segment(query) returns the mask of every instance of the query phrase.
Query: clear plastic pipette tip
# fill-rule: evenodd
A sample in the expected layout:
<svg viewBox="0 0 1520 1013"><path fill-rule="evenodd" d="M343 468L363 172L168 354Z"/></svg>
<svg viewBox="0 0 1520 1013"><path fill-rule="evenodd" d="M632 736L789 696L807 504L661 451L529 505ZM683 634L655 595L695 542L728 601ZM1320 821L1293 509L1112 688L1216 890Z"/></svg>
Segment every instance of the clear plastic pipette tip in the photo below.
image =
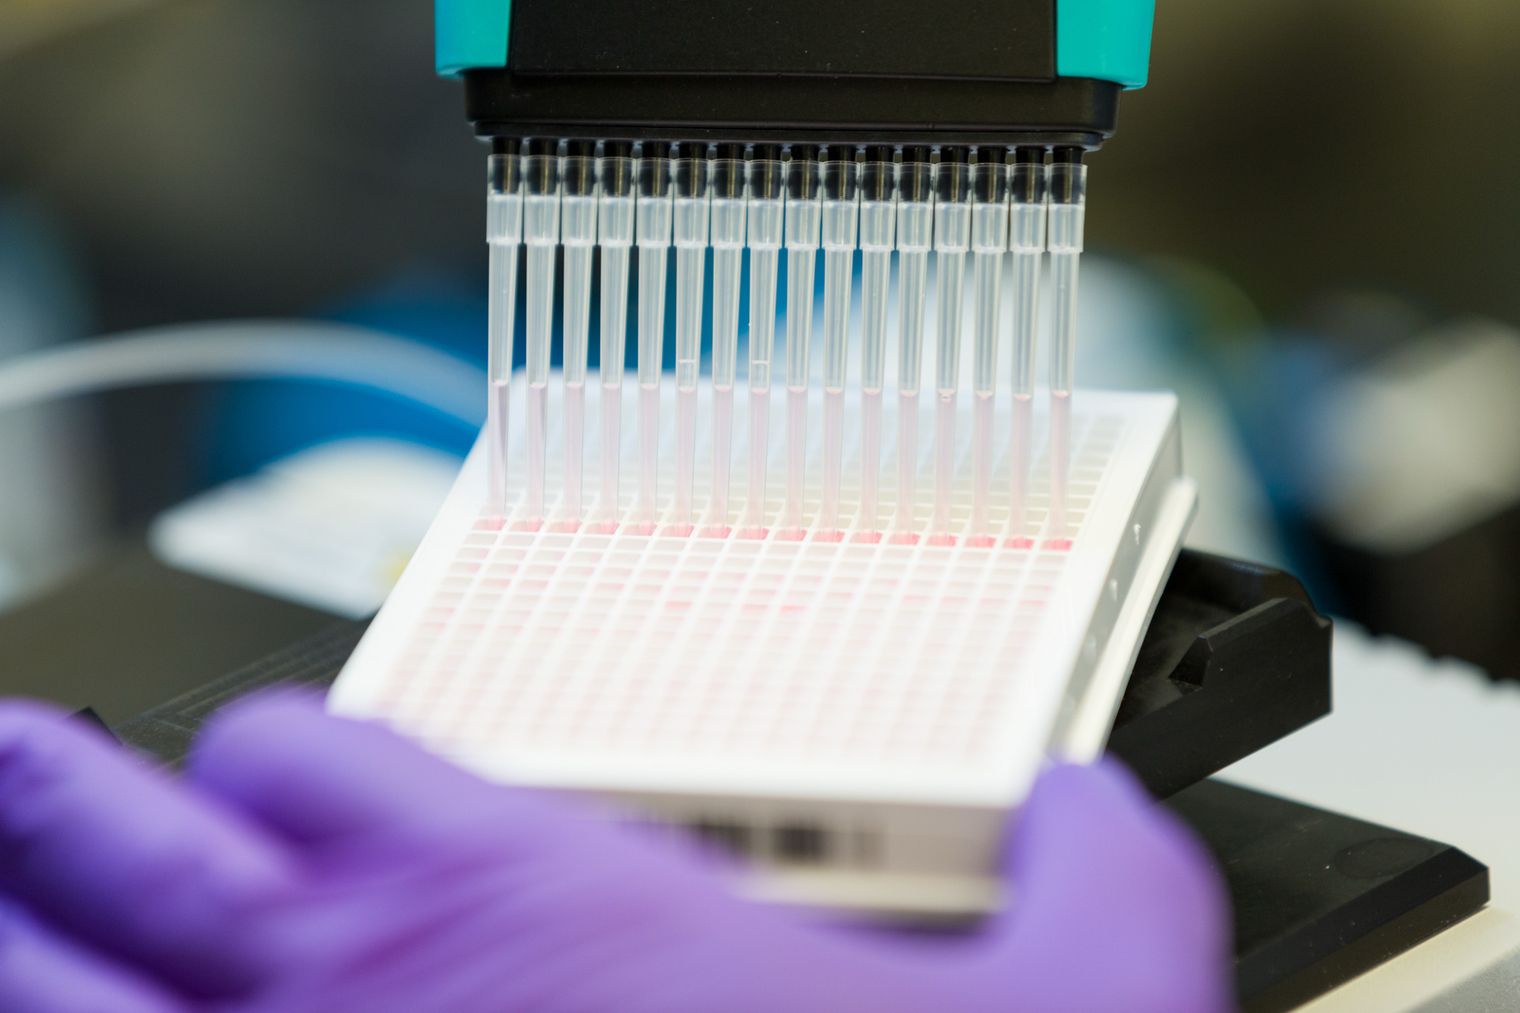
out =
<svg viewBox="0 0 1520 1013"><path fill-rule="evenodd" d="M560 161L552 143L531 141L524 163L524 240L527 250L526 296L528 480L525 520L530 524L540 523L544 516L545 471L547 454L547 390L552 332L556 250L560 240Z"/></svg>
<svg viewBox="0 0 1520 1013"><path fill-rule="evenodd" d="M978 150L978 161L972 170L972 206L971 245L975 261L973 277L973 417L972 450L973 490L969 537L980 544L987 541L992 462L992 425L997 383L997 356L1001 324L1001 298L1003 255L1008 241L1008 203L1006 153L1000 148Z"/></svg>
<svg viewBox="0 0 1520 1013"><path fill-rule="evenodd" d="M1019 149L1009 174L1012 329L1011 384L1013 395L1010 440L1010 509L1007 534L1010 545L1023 548L1030 544L1027 514L1028 488L1033 448L1033 411L1035 355L1039 318L1038 304L1042 262L1046 246L1047 176L1043 149Z"/></svg>
<svg viewBox="0 0 1520 1013"><path fill-rule="evenodd" d="M861 541L879 538L879 499L881 424L891 256L894 245L896 218L896 170L890 149L868 148L861 169L861 193L859 239L862 252L861 403L860 513L858 523Z"/></svg>
<svg viewBox="0 0 1520 1013"><path fill-rule="evenodd" d="M639 430L640 477L636 518L637 530L652 533L657 518L660 394L663 359L666 258L672 235L672 214L669 145L651 144L644 146L637 164L636 236L639 250L638 334Z"/></svg>
<svg viewBox="0 0 1520 1013"><path fill-rule="evenodd" d="M728 534L733 390L736 376L742 255L745 242L747 175L742 148L721 145L712 164L710 226L712 250L712 355L713 427L712 486L707 533L722 536Z"/></svg>
<svg viewBox="0 0 1520 1013"><path fill-rule="evenodd" d="M621 387L623 379L627 321L629 253L635 235L635 164L627 144L608 144L598 166L600 180L597 225L601 264L600 366L602 435L601 444L601 492L599 506L599 526L605 533L615 530L620 520Z"/></svg>
<svg viewBox="0 0 1520 1013"><path fill-rule="evenodd" d="M563 292L563 494L561 527L570 531L578 527L583 515L583 458L585 415L585 388L590 335L590 310L592 294L592 266L596 237L598 170L592 142L572 142L562 163L561 240L564 269Z"/></svg>
<svg viewBox="0 0 1520 1013"><path fill-rule="evenodd" d="M786 369L787 403L787 491L781 530L784 537L795 539L803 537L808 431L809 361L812 341L816 255L820 242L821 216L821 169L816 148L793 147L787 169L784 223L787 254Z"/></svg>
<svg viewBox="0 0 1520 1013"><path fill-rule="evenodd" d="M934 173L928 148L908 148L903 151L899 174L896 237L899 265L897 405L898 421L897 498L893 540L902 543L916 542L916 481L918 465L918 397L921 379L926 281L930 251L933 247Z"/></svg>
<svg viewBox="0 0 1520 1013"><path fill-rule="evenodd" d="M769 453L769 408L775 340L777 289L780 251L783 241L785 167L776 148L757 146L747 166L748 180L746 215L746 236L750 254L749 301L749 416L748 479L745 514L740 532L747 537L762 537L766 534L767 469Z"/></svg>
<svg viewBox="0 0 1520 1013"><path fill-rule="evenodd" d="M971 169L965 148L943 149L936 178L935 251L937 282L934 479L935 492L930 541L943 543L951 539L951 507L957 453L956 436L956 404L959 382L965 258L971 242Z"/></svg>
<svg viewBox="0 0 1520 1013"><path fill-rule="evenodd" d="M848 326L852 283L852 259L858 236L859 178L853 158L837 158L838 152L829 151L821 167L821 243L824 249L824 416L823 478L818 537L836 541L841 537L839 511L842 473L844 392L847 375Z"/></svg>
<svg viewBox="0 0 1520 1013"><path fill-rule="evenodd" d="M1086 168L1080 161L1080 150L1060 149L1049 169L1048 248L1050 253L1055 323L1054 345L1051 357L1051 505L1048 529L1050 538L1062 539L1067 536L1067 496L1071 439L1071 396L1073 391L1078 297L1078 275L1083 244L1086 182Z"/></svg>
<svg viewBox="0 0 1520 1013"><path fill-rule="evenodd" d="M699 374L705 257L709 239L708 161L703 150L691 151L684 147L677 150L673 165L673 241L677 251L676 308L677 462L672 522L674 534L689 534L692 524L697 391Z"/></svg>
<svg viewBox="0 0 1520 1013"><path fill-rule="evenodd" d="M489 254L488 321L488 393L486 431L488 455L486 513L500 517L506 512L507 500L510 381L514 351L517 269L522 230L521 160L515 141L488 159L488 195L487 234Z"/></svg>

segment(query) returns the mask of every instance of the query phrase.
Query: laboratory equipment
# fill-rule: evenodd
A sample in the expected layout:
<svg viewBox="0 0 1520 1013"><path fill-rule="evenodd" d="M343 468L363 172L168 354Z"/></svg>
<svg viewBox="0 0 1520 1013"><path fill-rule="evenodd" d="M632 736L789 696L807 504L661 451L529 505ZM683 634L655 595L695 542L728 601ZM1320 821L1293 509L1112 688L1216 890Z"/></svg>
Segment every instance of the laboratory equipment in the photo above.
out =
<svg viewBox="0 0 1520 1013"><path fill-rule="evenodd" d="M1003 820L1049 754L1090 759L1102 748L1140 640L1194 507L1194 485L1182 475L1173 396L1086 392L1074 403L1068 544L1046 541L1033 548L877 540L865 517L844 519L840 537L755 538L620 527L616 532L522 530L520 504L502 525L481 512L485 457L474 454L429 534L339 681L331 704L341 712L385 719L482 774L613 799L654 819L685 825L702 815L747 827L771 824L784 813L834 842L869 840L869 857L840 842L813 862L777 867L756 890L798 902L893 910L979 911L997 903L989 891ZM696 432L697 489L709 485L714 431ZM951 506L968 516L973 475L960 473ZM1044 511L1051 487L1037 471L1031 483L1029 510ZM896 398L881 402L884 435L896 431ZM697 417L711 413L718 390L700 388ZM749 443L735 441L733 465L745 471ZM844 396L846 415L860 412L863 390ZM1006 504L993 504L988 524L1005 524ZM956 405L966 429L974 406L964 398ZM561 387L549 384L551 428ZM677 435L667 429L662 455L674 451ZM1004 398L993 425L1010 425ZM748 404L733 405L742 428Z"/></svg>
<svg viewBox="0 0 1520 1013"><path fill-rule="evenodd" d="M582 140L569 143L563 163L562 234L564 278L562 323L563 345L564 417L563 526L576 527L582 520L583 439L585 411L584 394L587 370L592 282L592 260L596 238L599 175L592 144Z"/></svg>
<svg viewBox="0 0 1520 1013"><path fill-rule="evenodd" d="M679 530L690 532L692 507L698 377L700 361L704 279L709 232L708 164L704 151L676 159L674 170L673 223L677 262L676 375L678 422L677 476L674 509L674 523Z"/></svg>
<svg viewBox="0 0 1520 1013"><path fill-rule="evenodd" d="M698 799L758 819L757 798L784 799L810 820L852 819L880 838L881 863L867 874L823 862L814 877L778 879L777 891L808 901L912 906L915 876L946 886L941 905L984 908L995 829L1048 751L1090 757L1100 745L1139 637L1192 511L1193 488L1181 473L1172 398L1071 392L1086 155L1112 134L1120 91L1144 83L1151 11L1147 0L974 0L953 19L918 1L822 8L797 0L708 6L700 19L675 6L445 0L438 7L438 69L463 78L468 116L490 145L494 180L517 158L522 182L527 425L521 442L493 415L483 479L473 462L372 638L393 652L395 687L371 698L372 653L362 649L341 705L416 721L411 730L463 760L566 788L615 795L666 819ZM602 259L601 355L615 357L627 303L628 247L637 244L637 421L621 420L618 365L604 362L601 439L588 440L583 423L591 277ZM1038 336L1034 300L1046 252L1057 290L1048 412L1023 387ZM445 614L457 590L476 619L423 646L408 607ZM928 332L933 332L933 453L920 453L919 389ZM549 384L556 243L562 249L563 383ZM583 525L582 454L600 461L603 490L597 525ZM942 807L948 850L926 857L911 843L930 807ZM769 410L778 328L786 320L786 417ZM507 298L501 210L492 228L497 303ZM631 466L640 478L632 510L620 508L616 477ZM452 726L462 690L443 671L471 672L480 684ZM768 476L785 471L787 489L779 513L768 502ZM933 484L933 509L918 511L918 489ZM809 369L815 332L820 338L821 378ZM662 380L673 351L674 391ZM957 688L934 681L955 667ZM547 454L554 432L566 460Z"/></svg>
<svg viewBox="0 0 1520 1013"><path fill-rule="evenodd" d="M1086 179L1086 167L1081 163L1079 150L1059 148L1049 174L1048 245L1050 255L1052 299L1054 303L1054 339L1051 355L1050 391L1052 498L1048 527L1055 537L1064 537L1067 528L1067 489L1070 461L1071 402L1073 394L1077 316L1078 276L1083 243Z"/></svg>
<svg viewBox="0 0 1520 1013"><path fill-rule="evenodd" d="M579 392L590 219L629 192L593 199L599 156L638 180L639 459L636 510L623 521L651 531L660 522L695 531L690 434L678 442L668 495L659 483L660 374L665 358L666 247L676 245L676 424L683 433L705 424L717 430L706 527L766 538L772 528L843 530L842 513L865 518L860 536L996 539L980 506L964 517L947 514L951 484L968 442L970 470L986 479L992 455L1005 452L1003 436L974 426L967 442L954 429L961 349L974 347L983 367L968 383L982 402L996 400L999 378L986 368L1009 338L1000 321L1004 254L1013 253L1012 311L1018 343L1030 341L1039 271L1027 243L1022 221L1006 227L1010 203L1044 206L1047 170L1051 177L1051 272L1057 290L1050 464L1059 489L1066 471L1067 427L1085 180L1082 158L1113 134L1120 92L1145 83L1150 41L1151 0L973 0L950 20L921 0L818 6L801 0L709 5L700 19L669 5L580 5L542 0L439 0L436 67L464 81L468 117L493 145L493 378L490 432L497 459L491 502L504 513L507 421L500 377L513 319L512 209L518 183L506 163L522 160L525 180L529 373L541 377L548 354L545 286L554 286L550 211L561 176L590 190L563 189L566 308L565 381ZM788 339L788 495L779 518L768 515L766 471L749 473L740 502L730 502L733 390L741 380L748 386L752 467L764 468L783 247L787 251ZM896 496L882 496L881 392L893 385L901 398L918 396L925 286L936 280L935 504L923 533L915 506L919 433L912 413L899 414ZM825 253L822 469L830 478L812 515L797 498L808 463L806 370L810 291L813 201L821 195ZM603 325L626 310L626 220L595 237L603 265ZM712 416L700 422L689 415L702 366L700 298L710 298ZM859 355L861 401L855 418L839 417L845 357ZM619 523L614 456L602 459L602 525ZM542 513L544 448L528 441L528 496ZM1011 423L1006 453L1028 455L1030 392ZM985 232L971 249L971 173L995 189L977 217ZM577 524L584 509L577 471L573 470L558 508L563 522ZM529 384L528 426L541 434L542 386ZM621 384L603 382L603 429L612 425ZM852 469L837 457L847 428L858 449ZM1022 476L981 496L1020 498ZM1058 535L1065 515L1060 497L1046 523ZM1004 183L1010 155L1023 190ZM860 306L855 335L848 334L850 303ZM901 288L893 327L893 266ZM963 280L976 308L962 315ZM553 153L582 164L553 169ZM749 369L739 377L739 358L747 340ZM1015 341L1014 368L1030 356ZM789 210L803 215L795 231L786 225ZM960 334L968 316L978 336Z"/></svg>
<svg viewBox="0 0 1520 1013"><path fill-rule="evenodd" d="M488 319L488 393L486 429L490 470L487 485L487 509L504 512L507 505L507 444L509 436L510 406L508 401L515 346L515 320L518 253L522 234L521 162L516 145L508 142L488 163L488 228L489 262Z"/></svg>
<svg viewBox="0 0 1520 1013"><path fill-rule="evenodd" d="M749 198L746 223L750 265L749 297L750 303L748 384L751 402L749 420L749 475L744 533L746 537L765 537L767 510L766 486L769 433L769 399L777 313L777 278L783 234L784 197L783 186L785 169L777 146L761 146L749 162Z"/></svg>
<svg viewBox="0 0 1520 1013"><path fill-rule="evenodd" d="M631 156L631 144L609 144L598 166L600 177L597 234L600 257L600 295L599 374L601 393L602 446L621 446L621 391L626 353L629 256L635 233L635 164ZM598 523L603 530L614 530L621 516L620 463L616 454L601 456L601 489ZM496 427L488 421L494 440Z"/></svg>

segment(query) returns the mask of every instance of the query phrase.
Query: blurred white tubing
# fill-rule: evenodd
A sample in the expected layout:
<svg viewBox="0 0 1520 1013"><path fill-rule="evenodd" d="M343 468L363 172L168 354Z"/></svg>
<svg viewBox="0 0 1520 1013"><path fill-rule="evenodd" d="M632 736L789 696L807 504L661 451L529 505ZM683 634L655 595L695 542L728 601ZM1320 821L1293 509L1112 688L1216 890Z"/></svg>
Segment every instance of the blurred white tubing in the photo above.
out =
<svg viewBox="0 0 1520 1013"><path fill-rule="evenodd" d="M35 403L111 389L177 382L230 379L283 378L329 381L384 392L428 407L474 428L479 426L484 413L485 371L450 355L415 342L358 327L299 320L242 320L146 329L31 352L0 361L0 412Z"/></svg>

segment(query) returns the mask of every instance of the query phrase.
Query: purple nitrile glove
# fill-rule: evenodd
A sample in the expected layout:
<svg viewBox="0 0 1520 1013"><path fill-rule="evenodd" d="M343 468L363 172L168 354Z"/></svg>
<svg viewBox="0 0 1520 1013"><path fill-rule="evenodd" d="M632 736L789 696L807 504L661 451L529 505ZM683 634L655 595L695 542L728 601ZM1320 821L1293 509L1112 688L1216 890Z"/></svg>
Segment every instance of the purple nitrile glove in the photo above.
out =
<svg viewBox="0 0 1520 1013"><path fill-rule="evenodd" d="M1054 768L1040 780L1010 838L1006 865L1017 903L970 934L927 937L853 929L740 899L727 888L730 866L697 846L617 826L572 801L484 783L379 727L329 717L310 699L279 694L232 708L200 739L186 783L152 772L88 728L34 704L0 703L0 1009L69 1013L551 1010L684 1011L1109 1010L1205 1013L1230 1007L1223 893L1197 844L1116 765Z"/></svg>

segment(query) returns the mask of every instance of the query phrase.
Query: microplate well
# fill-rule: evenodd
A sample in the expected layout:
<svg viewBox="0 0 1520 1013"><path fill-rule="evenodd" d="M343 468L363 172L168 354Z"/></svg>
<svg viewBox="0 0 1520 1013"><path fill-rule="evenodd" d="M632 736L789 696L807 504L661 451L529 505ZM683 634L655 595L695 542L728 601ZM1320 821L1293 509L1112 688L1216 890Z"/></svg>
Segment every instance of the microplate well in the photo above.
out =
<svg viewBox="0 0 1520 1013"><path fill-rule="evenodd" d="M552 503L543 524L485 513L485 454L478 446L406 572L340 677L330 701L336 712L380 719L488 778L594 795L647 820L689 826L743 852L757 868L756 892L789 900L860 908L949 913L985 909L997 902L992 874L1003 826L1048 756L1088 759L1101 750L1138 645L1195 505L1194 485L1182 475L1174 396L1080 391L1074 399L1067 527L1058 538L1044 530L1049 485L1043 410L1038 412L1025 529L1009 532L1007 496L991 512L995 540L864 540L850 527L836 540L813 530L791 539L772 526L745 534L734 517L721 538L711 523L677 535L664 523L649 534L557 519ZM971 467L961 462L953 519L963 527L969 514ZM710 453L699 436L696 513L703 518ZM771 473L785 460L781 412L772 412ZM513 454L511 502L522 501L521 439ZM666 389L665 448L675 445L674 391ZM812 447L808 517L816 516L818 447ZM1007 457L1000 444L993 488L1008 490ZM674 468L660 473L661 508L669 513ZM734 440L734 475L742 484L746 440ZM883 480L881 517L892 517L894 482ZM783 495L774 482L766 517L779 521ZM588 425L587 461L593 469L600 450ZM924 450L919 486L928 487L932 460ZM883 451L883 475L896 468L890 443ZM734 431L744 433L745 401L739 399ZM858 481L858 467L847 452L846 482ZM897 432L889 398L882 432ZM627 483L623 514L631 516L634 492ZM1003 414L997 428L1006 444L1010 420Z"/></svg>

